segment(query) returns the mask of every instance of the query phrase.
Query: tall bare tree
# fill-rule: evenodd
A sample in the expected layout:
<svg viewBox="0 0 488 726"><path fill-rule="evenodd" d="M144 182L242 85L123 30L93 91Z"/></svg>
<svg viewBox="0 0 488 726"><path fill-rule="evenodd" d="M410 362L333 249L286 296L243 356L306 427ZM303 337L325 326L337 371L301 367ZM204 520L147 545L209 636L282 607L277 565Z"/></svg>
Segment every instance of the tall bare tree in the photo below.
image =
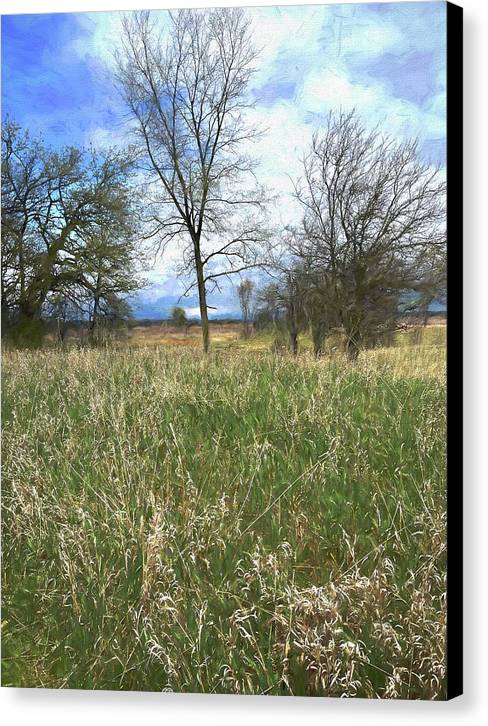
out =
<svg viewBox="0 0 488 726"><path fill-rule="evenodd" d="M328 317L344 330L348 355L353 361L370 337L388 329L396 323L402 297L419 286L419 266L429 258L439 259L445 256L445 185L438 170L420 161L416 141L399 143L374 131L366 131L356 113L330 114L326 127L314 136L310 149L303 161L303 175L296 185L295 194L304 211L302 231L293 237L292 253L320 282L315 289Z"/></svg>
<svg viewBox="0 0 488 726"><path fill-rule="evenodd" d="M128 107L136 122L135 133L141 148L144 168L150 175L148 205L153 224L147 234L158 240L158 250L171 241L183 242L183 261L179 271L194 278L187 292L195 285L198 289L204 352L209 349L208 293L219 287L222 278L259 265L259 243L264 239L262 223L255 218L263 209L263 191L256 188L253 173L255 162L244 150L256 135L256 130L247 127L244 116L250 103L246 93L256 56L251 37L249 20L242 9L216 9L212 10L184 10L168 13L168 27L162 30L149 12L133 12L123 20L122 50L117 54L117 79Z"/></svg>
<svg viewBox="0 0 488 726"><path fill-rule="evenodd" d="M239 285L237 289L239 301L241 309L244 337L249 338L251 330L251 324L253 301L253 296L255 289L255 284L250 278L245 278Z"/></svg>

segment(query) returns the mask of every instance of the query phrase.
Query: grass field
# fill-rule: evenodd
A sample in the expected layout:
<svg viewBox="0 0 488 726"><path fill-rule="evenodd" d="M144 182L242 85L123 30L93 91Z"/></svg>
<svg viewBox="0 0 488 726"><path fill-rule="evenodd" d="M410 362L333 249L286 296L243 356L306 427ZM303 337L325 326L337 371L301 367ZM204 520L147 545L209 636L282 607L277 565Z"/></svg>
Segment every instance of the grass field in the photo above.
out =
<svg viewBox="0 0 488 726"><path fill-rule="evenodd" d="M365 352L355 365L348 365L340 353L315 362L306 350L297 358L269 353L267 340L254 339L247 345L223 339L206 360L195 345L133 343L130 349L5 352L3 359L3 592L2 685L53 687L191 691L220 693L445 698L445 328L431 327L420 338L404 333L393 347Z"/></svg>

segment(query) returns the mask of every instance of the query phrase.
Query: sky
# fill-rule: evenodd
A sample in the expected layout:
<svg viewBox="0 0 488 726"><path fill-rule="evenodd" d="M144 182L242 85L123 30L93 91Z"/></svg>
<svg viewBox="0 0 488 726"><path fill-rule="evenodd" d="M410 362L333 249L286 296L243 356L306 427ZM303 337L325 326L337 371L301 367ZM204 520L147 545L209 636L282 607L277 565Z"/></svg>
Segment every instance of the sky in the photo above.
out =
<svg viewBox="0 0 488 726"><path fill-rule="evenodd" d="M380 125L382 130L398 139L418 137L424 161L445 166L446 114L446 6L444 2L387 3L258 7L249 9L256 46L262 51L248 92L256 104L248 121L267 131L251 150L260 160L258 179L278 197L273 212L277 225L291 223L298 212L291 197L292 181L300 172L299 159L329 110L356 108L366 126ZM116 12L82 13L2 16L2 111L34 133L41 133L48 144L57 147L67 144L100 146L126 142L128 117L112 79L113 53L118 41L121 15ZM151 284L141 299L140 311L162 310L176 303L185 285L174 276L175 250L169 250L148 274ZM217 306L219 315L234 315L239 310L235 290L228 284L222 295L216 295L209 303ZM182 301L190 314L197 314L197 300L193 297ZM165 11L160 11L163 24Z"/></svg>

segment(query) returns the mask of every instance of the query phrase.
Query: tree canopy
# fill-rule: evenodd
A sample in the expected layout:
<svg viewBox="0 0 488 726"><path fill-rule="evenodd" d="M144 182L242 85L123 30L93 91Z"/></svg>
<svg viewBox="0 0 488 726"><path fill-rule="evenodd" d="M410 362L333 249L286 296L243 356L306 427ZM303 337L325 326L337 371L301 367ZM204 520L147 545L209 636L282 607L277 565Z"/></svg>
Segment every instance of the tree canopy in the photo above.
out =
<svg viewBox="0 0 488 726"><path fill-rule="evenodd" d="M2 308L4 322L22 319L32 320L39 319L51 296L62 297L80 309L80 317L91 313L96 315L103 307L113 306L141 286L138 267L141 256L136 244L137 211L135 202L136 196L131 180L132 160L128 152L87 150L70 147L55 152L7 119L2 128Z"/></svg>

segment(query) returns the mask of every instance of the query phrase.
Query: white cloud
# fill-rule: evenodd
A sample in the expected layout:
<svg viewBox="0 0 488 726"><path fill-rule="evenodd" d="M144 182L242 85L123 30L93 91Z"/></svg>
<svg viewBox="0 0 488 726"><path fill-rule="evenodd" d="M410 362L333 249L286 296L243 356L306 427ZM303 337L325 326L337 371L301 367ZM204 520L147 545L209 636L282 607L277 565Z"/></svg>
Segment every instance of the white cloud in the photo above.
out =
<svg viewBox="0 0 488 726"><path fill-rule="evenodd" d="M338 68L324 68L311 71L304 80L299 99L304 111L315 113L322 113L326 110L340 106L344 109L357 108L369 108L374 106L382 92L381 86L376 84L362 85L355 83L346 76L345 72L338 69Z"/></svg>
<svg viewBox="0 0 488 726"><path fill-rule="evenodd" d="M399 27L388 18L377 14L367 13L367 6L348 5L337 6L332 12L332 22L327 29L330 40L325 45L338 56L345 56L349 54L362 55L369 57L376 57L392 50L399 52L404 42L404 36Z"/></svg>
<svg viewBox="0 0 488 726"><path fill-rule="evenodd" d="M309 144L313 131L330 110L356 108L367 127L378 125L386 132L398 138L418 135L424 139L443 139L445 135L445 68L439 67L430 79L432 90L430 99L420 106L396 94L395 89L377 74L361 73L366 64L388 62L386 54L397 56L414 51L429 52L432 48L432 39L426 31L422 12L409 3L404 10L380 12L367 5L257 7L249 9L255 43L261 50L251 88L259 102L248 115L248 122L257 128L265 128L266 132L260 140L248 145L248 151L261 159L257 180L280 198L273 211L273 220L280 227L298 220L300 211L292 196L292 181L300 175L300 159ZM94 56L110 67L120 31L120 13L90 13L83 16L93 29L89 42L77 41L75 51L83 57ZM174 264L180 256L180 248L173 244L158 262L151 276L154 280L174 274ZM260 103L260 89L268 85L277 88L277 83L286 83L292 91L286 99L277 95ZM98 128L90 132L92 141L103 144L113 139L113 130ZM163 28L168 15L162 12L156 17ZM439 2L439 18L442 23L442 4Z"/></svg>
<svg viewBox="0 0 488 726"><path fill-rule="evenodd" d="M120 36L123 13L114 11L112 12L94 12L80 13L78 16L80 23L87 32L82 36L72 41L71 46L72 50L81 58L95 58L111 68L113 66L114 52L118 44Z"/></svg>
<svg viewBox="0 0 488 726"><path fill-rule="evenodd" d="M266 7L250 9L253 39L256 46L260 51L254 82L255 86L268 80L272 65L278 60L279 56L291 55L295 52L301 53L306 49L315 48L319 41L322 27L330 9L326 6L289 6L287 7Z"/></svg>

